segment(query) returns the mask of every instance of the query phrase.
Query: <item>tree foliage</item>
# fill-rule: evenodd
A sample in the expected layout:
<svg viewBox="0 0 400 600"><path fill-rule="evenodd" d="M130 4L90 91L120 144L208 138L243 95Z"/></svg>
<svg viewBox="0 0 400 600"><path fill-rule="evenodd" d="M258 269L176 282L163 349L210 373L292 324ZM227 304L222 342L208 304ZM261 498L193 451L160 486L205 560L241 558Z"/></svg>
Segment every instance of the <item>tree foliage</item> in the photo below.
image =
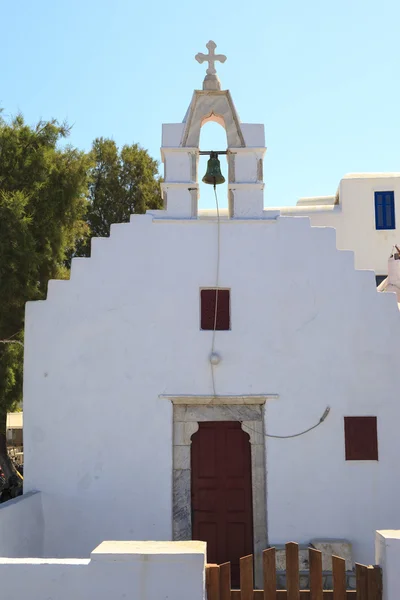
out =
<svg viewBox="0 0 400 600"><path fill-rule="evenodd" d="M82 152L68 146L60 149L58 142L69 134L68 128L54 121L38 123L37 127L29 127L20 114L10 122L0 119L0 340L22 341L23 334L25 305L26 301L45 298L49 278L65 277L64 261L76 244L89 230L84 218L87 207L87 175L90 164L90 158ZM10 468L2 451L5 444L6 414L22 399L22 348L20 344L1 343L0 348L0 462L6 475Z"/></svg>
<svg viewBox="0 0 400 600"><path fill-rule="evenodd" d="M93 143L90 155L92 164L89 174L90 178L88 199L89 205L87 216L87 222L92 237L102 237L110 235L110 224L129 221L130 215L134 213L143 213L148 209L157 209L162 207L157 162L151 158L147 151L136 144L124 145L120 151L112 139L97 138ZM86 256L90 255L90 239L86 238L78 248L77 255Z"/></svg>
<svg viewBox="0 0 400 600"><path fill-rule="evenodd" d="M68 146L60 147L59 142L69 134L69 127L54 120L48 122L40 121L35 128L27 125L20 114L8 123L0 116L0 341L8 341L0 344L0 464L8 480L14 479L14 488L16 475L6 452L6 413L13 410L22 397L23 336L25 305L27 301L45 298L49 278L67 278L70 258L74 255L90 255L90 236L109 236L110 224L128 221L131 214L162 207L157 164L138 144L125 145L120 151L111 139L96 138L89 155Z"/></svg>

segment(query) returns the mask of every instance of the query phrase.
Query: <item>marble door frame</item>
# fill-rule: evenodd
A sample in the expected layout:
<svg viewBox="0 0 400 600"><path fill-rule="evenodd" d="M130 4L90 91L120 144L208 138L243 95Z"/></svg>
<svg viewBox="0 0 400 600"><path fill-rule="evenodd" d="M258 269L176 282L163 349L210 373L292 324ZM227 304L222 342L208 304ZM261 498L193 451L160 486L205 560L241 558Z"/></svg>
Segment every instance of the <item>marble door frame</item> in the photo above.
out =
<svg viewBox="0 0 400 600"><path fill-rule="evenodd" d="M264 424L264 405L267 398L278 398L275 395L261 396L228 396L215 398L211 396L167 396L173 402L173 540L190 540L192 536L191 507L191 437L198 430L199 422L214 421L240 421L243 430L249 435L251 448L253 522L253 531L255 566L255 582L257 587L262 587L262 552L267 546L266 468Z"/></svg>

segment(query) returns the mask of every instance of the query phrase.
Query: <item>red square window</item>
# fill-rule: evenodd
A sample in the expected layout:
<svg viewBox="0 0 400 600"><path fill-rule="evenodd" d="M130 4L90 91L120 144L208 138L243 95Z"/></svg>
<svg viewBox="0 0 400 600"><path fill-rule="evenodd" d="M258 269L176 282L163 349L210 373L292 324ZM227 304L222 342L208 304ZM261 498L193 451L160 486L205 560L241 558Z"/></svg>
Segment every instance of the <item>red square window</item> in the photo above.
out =
<svg viewBox="0 0 400 600"><path fill-rule="evenodd" d="M362 417L344 417L345 449L345 454L346 460L369 460L378 461L378 455L377 418L372 416L366 416Z"/></svg>
<svg viewBox="0 0 400 600"><path fill-rule="evenodd" d="M200 291L201 311L201 330L214 330L215 318L216 315L216 330L230 330L230 290L222 289L203 289Z"/></svg>

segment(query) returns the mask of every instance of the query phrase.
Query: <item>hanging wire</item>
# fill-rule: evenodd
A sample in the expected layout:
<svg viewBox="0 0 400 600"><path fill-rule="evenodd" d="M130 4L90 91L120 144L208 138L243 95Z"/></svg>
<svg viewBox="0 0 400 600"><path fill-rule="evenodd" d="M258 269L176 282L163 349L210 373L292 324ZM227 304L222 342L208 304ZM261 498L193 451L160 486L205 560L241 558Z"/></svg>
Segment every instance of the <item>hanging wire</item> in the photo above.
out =
<svg viewBox="0 0 400 600"><path fill-rule="evenodd" d="M215 302L214 319L212 339L211 352L211 357L215 351L215 343L217 323L218 306L219 286L220 255L220 219L218 198L216 188L216 184L214 184L214 191L217 213L217 250L216 273L216 282L215 287L216 291L215 296ZM213 393L215 399L217 396L216 392L215 377L215 372L214 370L215 366L210 359Z"/></svg>

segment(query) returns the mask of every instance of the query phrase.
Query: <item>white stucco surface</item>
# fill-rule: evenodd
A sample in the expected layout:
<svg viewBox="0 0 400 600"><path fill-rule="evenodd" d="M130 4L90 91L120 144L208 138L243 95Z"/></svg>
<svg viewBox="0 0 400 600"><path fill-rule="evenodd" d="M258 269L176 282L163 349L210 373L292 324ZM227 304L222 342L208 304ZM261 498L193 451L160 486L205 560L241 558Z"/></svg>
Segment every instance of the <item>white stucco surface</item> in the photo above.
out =
<svg viewBox="0 0 400 600"><path fill-rule="evenodd" d="M41 493L30 493L0 505L0 556L20 558L21 557L39 557L43 555L44 545L44 523Z"/></svg>
<svg viewBox="0 0 400 600"><path fill-rule="evenodd" d="M105 542L91 554L91 560L19 559L0 559L0 575L2 583L2 596L8 600L43 600L47 599L68 600L86 600L90 599L103 600L123 600L129 597L144 600L163 600L168 597L177 600L187 600L189 589L192 600L203 600L205 596L204 587L205 545L200 542L187 542L185 547L175 542L161 547L157 542L137 543L125 542Z"/></svg>
<svg viewBox="0 0 400 600"><path fill-rule="evenodd" d="M400 547L400 530L384 530L376 532L376 548L375 563L382 567L383 600L397 600L399 597L399 593Z"/></svg>
<svg viewBox="0 0 400 600"><path fill-rule="evenodd" d="M112 226L111 238L94 241L91 259L73 259L71 280L50 282L47 301L27 304L25 356L25 489L42 491L46 528L45 555L50 556L86 556L92 547L104 539L171 539L172 406L159 395L212 394L209 357L212 332L199 331L199 289L215 284L217 225L214 220L159 220L146 216L133 216L130 224ZM221 221L220 287L231 288L231 331L216 333L216 349L223 359L215 370L217 394L279 394L279 400L266 403L265 431L280 435L294 434L316 423L329 404L332 411L325 423L307 435L288 440L266 439L268 536L271 543L318 538L346 538L353 544L355 561L372 562L374 529L400 525L396 499L400 484L391 474L397 470L400 372L397 368L397 342L400 332L400 318L394 294L377 294L373 272L353 270L353 254L336 250L334 229L310 227L308 219L282 217L275 220ZM379 462L345 462L343 422L344 415L374 415L378 416Z"/></svg>

